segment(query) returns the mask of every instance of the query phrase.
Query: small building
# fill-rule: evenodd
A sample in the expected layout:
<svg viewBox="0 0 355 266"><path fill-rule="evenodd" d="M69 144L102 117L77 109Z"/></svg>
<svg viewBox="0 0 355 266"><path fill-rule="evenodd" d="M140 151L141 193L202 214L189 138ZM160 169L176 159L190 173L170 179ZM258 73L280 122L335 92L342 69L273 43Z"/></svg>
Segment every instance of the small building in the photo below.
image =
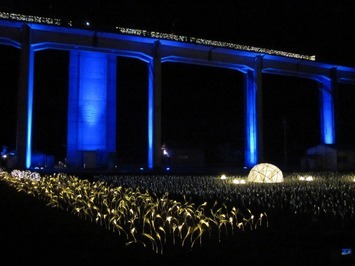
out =
<svg viewBox="0 0 355 266"><path fill-rule="evenodd" d="M302 158L301 163L302 170L311 171L330 171L355 170L355 151L351 150L342 149L338 149L335 145L320 144L307 150L306 155Z"/></svg>

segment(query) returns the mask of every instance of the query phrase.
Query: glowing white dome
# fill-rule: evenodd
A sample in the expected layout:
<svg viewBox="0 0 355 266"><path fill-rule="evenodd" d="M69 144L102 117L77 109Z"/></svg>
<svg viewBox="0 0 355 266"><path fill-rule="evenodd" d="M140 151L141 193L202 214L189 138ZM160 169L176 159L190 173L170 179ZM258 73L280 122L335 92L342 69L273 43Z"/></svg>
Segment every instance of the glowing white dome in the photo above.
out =
<svg viewBox="0 0 355 266"><path fill-rule="evenodd" d="M247 182L268 183L278 183L283 182L283 174L281 170L277 167L274 165L267 163L262 163L255 165L250 171L247 180L249 181Z"/></svg>

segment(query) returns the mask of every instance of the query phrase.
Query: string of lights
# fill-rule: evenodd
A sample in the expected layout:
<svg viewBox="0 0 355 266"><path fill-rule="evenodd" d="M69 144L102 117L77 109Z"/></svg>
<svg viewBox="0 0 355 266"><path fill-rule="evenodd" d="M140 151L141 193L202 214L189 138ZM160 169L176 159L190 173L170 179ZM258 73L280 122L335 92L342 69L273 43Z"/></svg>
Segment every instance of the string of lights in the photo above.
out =
<svg viewBox="0 0 355 266"><path fill-rule="evenodd" d="M56 18L43 17L39 16L28 15L12 13L4 12L0 12L0 19L5 19L12 20L23 21L33 23L40 23L52 25L61 25L61 20Z"/></svg>
<svg viewBox="0 0 355 266"><path fill-rule="evenodd" d="M205 45L217 47L261 53L266 54L275 55L299 59L306 60L315 61L316 59L315 55L304 55L295 53L276 50L246 45L242 45L228 42L212 40L206 39L173 34L174 33L163 33L161 32L136 29L121 27L116 27L116 30L120 33L139 36L154 38L177 41L182 42L186 42ZM37 16L27 15L12 13L4 12L0 12L0 19L6 19L29 22L32 23L42 23L52 25L57 25L59 26L63 24L61 20L62 19ZM66 26L72 26L71 20ZM86 23L87 26L91 24Z"/></svg>
<svg viewBox="0 0 355 266"><path fill-rule="evenodd" d="M316 59L315 55L310 55L312 56L288 52L271 49L257 47L253 46L243 45L227 42L206 39L186 36L178 35L171 33L164 33L153 31L152 32L145 30L135 29L120 27L115 27L120 33L140 36L156 38L169 40L185 42L193 43L224 48L228 48L237 50L241 50L268 54L294 58L306 60L315 61Z"/></svg>

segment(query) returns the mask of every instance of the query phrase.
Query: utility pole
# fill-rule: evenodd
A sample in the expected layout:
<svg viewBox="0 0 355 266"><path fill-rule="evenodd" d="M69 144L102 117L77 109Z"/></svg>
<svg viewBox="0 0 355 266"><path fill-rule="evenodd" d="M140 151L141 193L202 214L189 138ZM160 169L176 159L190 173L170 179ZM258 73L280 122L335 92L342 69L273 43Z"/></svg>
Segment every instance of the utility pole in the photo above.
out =
<svg viewBox="0 0 355 266"><path fill-rule="evenodd" d="M283 124L283 137L284 141L283 145L284 151L284 168L287 169L288 161L287 154L288 156L287 151L287 120L285 116L283 119L282 126Z"/></svg>

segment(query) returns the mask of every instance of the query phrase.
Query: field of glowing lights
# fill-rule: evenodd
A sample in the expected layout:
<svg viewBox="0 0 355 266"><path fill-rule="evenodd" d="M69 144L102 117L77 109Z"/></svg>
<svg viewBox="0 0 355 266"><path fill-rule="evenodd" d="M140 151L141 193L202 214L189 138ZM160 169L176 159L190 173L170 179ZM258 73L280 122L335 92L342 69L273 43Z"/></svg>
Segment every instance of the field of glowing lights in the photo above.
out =
<svg viewBox="0 0 355 266"><path fill-rule="evenodd" d="M228 262L242 265L246 262L255 263L289 265L340 265L354 262L353 249L355 245L355 175L351 173L295 173L285 174L283 183L250 183L246 176L184 175L153 175L119 174L115 175L95 174L84 178L62 173L42 174L35 172L14 170L10 172L3 170L0 175L1 205L2 212L1 237L7 244L4 254L19 262L52 260L55 255L57 264L98 263L105 265L125 261L129 265L155 264L174 265L201 262L219 263Z"/></svg>

